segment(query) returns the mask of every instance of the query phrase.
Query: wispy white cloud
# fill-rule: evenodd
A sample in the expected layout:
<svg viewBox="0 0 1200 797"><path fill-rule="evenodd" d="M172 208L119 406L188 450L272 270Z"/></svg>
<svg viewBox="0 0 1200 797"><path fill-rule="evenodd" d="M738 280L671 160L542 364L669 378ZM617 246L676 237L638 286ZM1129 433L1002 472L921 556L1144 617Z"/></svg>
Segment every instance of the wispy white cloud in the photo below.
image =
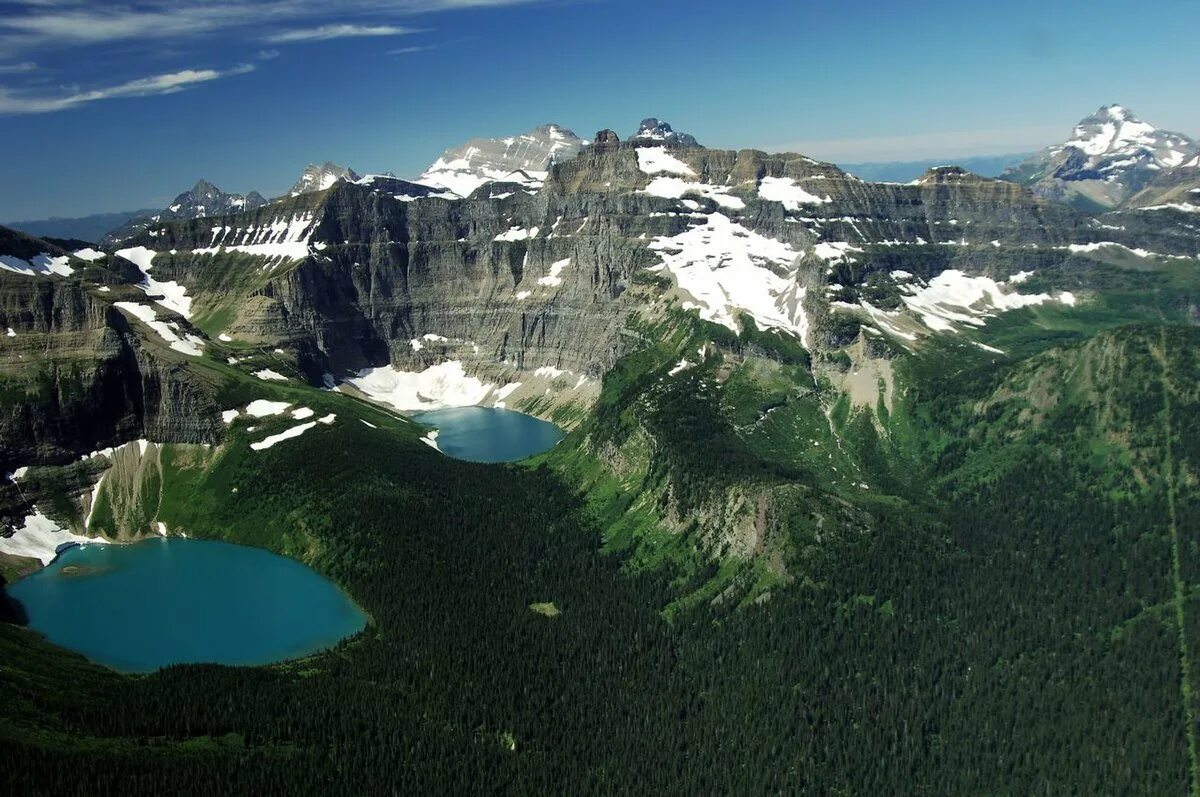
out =
<svg viewBox="0 0 1200 797"><path fill-rule="evenodd" d="M386 55L402 55L428 51L437 49L437 45L415 45L386 51Z"/></svg>
<svg viewBox="0 0 1200 797"><path fill-rule="evenodd" d="M38 95L26 93L16 93L0 86L0 115L35 114L55 112L106 99L152 96L177 93L201 84L229 76L244 74L253 70L254 66L246 64L226 70L202 69L189 69L141 78L110 86L86 90L78 90L60 95Z"/></svg>
<svg viewBox="0 0 1200 797"><path fill-rule="evenodd" d="M411 29L390 25L329 24L311 28L290 30L268 36L266 41L277 44L311 42L345 38L391 36L407 34L413 32Z"/></svg>
<svg viewBox="0 0 1200 797"><path fill-rule="evenodd" d="M0 64L0 74L20 74L34 71L38 68L36 63L29 61L11 64Z"/></svg>
<svg viewBox="0 0 1200 797"><path fill-rule="evenodd" d="M202 3L183 3L176 0L144 0L138 3L85 0L16 0L5 4L6 11L0 18L0 53L26 50L36 47L63 47L72 45L144 40L149 43L232 31L260 39L263 28L310 24L310 30L385 30L396 17L473 8L525 5L546 0L262 0L258 2L218 0ZM313 38L288 38L288 30L270 38L283 41L317 41Z"/></svg>
<svg viewBox="0 0 1200 797"><path fill-rule="evenodd" d="M239 72L235 70L182 69L90 91L63 89L55 96L30 81L38 66L20 56L66 53L74 63L84 64L95 50L111 60L111 53L120 51L124 69L144 58L157 66L142 68L142 72L160 72L164 51L179 59L209 58L214 42L230 42L246 46L249 53L266 43L274 46L259 50L253 61L266 62L280 55L277 47L352 37L384 37L416 32L398 21L411 15L488 7L528 5L550 0L253 0L207 0L198 3L175 0L0 0L0 75L12 76L7 85L0 85L0 114L47 113L111 98L171 93L193 85ZM81 79L66 71L63 80Z"/></svg>

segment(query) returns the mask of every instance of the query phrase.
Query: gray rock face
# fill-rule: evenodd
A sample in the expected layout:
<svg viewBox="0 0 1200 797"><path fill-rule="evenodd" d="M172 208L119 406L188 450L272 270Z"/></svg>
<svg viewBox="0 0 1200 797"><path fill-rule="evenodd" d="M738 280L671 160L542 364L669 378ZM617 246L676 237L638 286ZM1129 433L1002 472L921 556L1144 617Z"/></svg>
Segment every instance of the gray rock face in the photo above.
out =
<svg viewBox="0 0 1200 797"><path fill-rule="evenodd" d="M545 124L520 135L501 138L484 138L472 139L462 146L448 149L417 179L421 182L442 187L461 197L468 197L480 187L491 182L513 183L530 190L537 190L545 179L551 166L575 156L585 142L571 131L556 124Z"/></svg>
<svg viewBox="0 0 1200 797"><path fill-rule="evenodd" d="M202 179L191 189L178 195L168 207L154 214L135 218L105 236L101 245L110 248L123 241L128 240L157 223L175 220L227 215L257 208L266 204L267 200L254 190L245 195L226 193L207 181Z"/></svg>
<svg viewBox="0 0 1200 797"><path fill-rule="evenodd" d="M628 314L661 306L662 297L639 278L665 256L694 244L666 242L706 224L730 224L735 242L751 233L790 248L796 262L779 264L776 273L808 291L805 304L812 319L821 317L826 284L863 278L872 270L903 267L881 255L903 244L906 259L922 258L926 265L904 264L928 278L947 268L1002 279L1037 258L1058 262L1070 257L1068 245L1111 241L1166 253L1195 254L1195 240L1150 223L1109 230L1065 205L1048 202L1009 182L985 179L956 168L933 169L913 185L872 184L858 180L833 166L798 155L663 146L662 152L637 141L584 147L576 157L551 167L542 190L534 195L502 185L496 198L449 200L432 196L415 198L373 186L342 181L323 194L295 197L240 216L175 223L137 242L163 252L154 262L156 280L178 280L196 299L197 312L230 308L230 334L247 339L282 342L292 348L313 380L389 363L411 372L451 359L463 362L468 371L500 383L543 366L599 377L631 345L624 326ZM253 255L262 229L301 228L293 256ZM833 274L837 251L862 252L842 261L851 274ZM713 253L713 263L743 256ZM664 186L657 168L674 169ZM794 299L776 309L795 313ZM413 346L429 334L439 342ZM246 275L236 286L230 274Z"/></svg>
<svg viewBox="0 0 1200 797"><path fill-rule="evenodd" d="M1119 206L1167 171L1195 164L1200 154L1200 144L1185 135L1159 129L1139 119L1121 105L1104 106L1077 124L1070 139L1036 154L1023 163L1006 171L1001 177L1030 186L1038 194L1055 200L1072 202L1086 208L1111 209Z"/></svg>
<svg viewBox="0 0 1200 797"><path fill-rule="evenodd" d="M311 164L307 166L297 181L290 190L288 195L293 197L312 192L326 190L340 180L344 180L352 182L359 180L360 176L351 169L327 161L321 165Z"/></svg>
<svg viewBox="0 0 1200 797"><path fill-rule="evenodd" d="M0 272L0 329L11 331L0 350L0 369L4 371L6 393L0 403L0 470L35 464L63 463L77 459L80 454L141 437L178 442L217 442L224 433L215 399L216 386L195 375L182 357L174 357L143 341L141 334L113 304L116 299L134 300L141 294L115 276L107 293L79 278L35 277Z"/></svg>
<svg viewBox="0 0 1200 797"><path fill-rule="evenodd" d="M1125 206L1131 208L1149 208L1195 212L1200 209L1200 155L1176 169L1165 170L1151 181L1141 190L1126 201Z"/></svg>
<svg viewBox="0 0 1200 797"><path fill-rule="evenodd" d="M630 139L637 141L647 141L665 143L680 146L696 147L700 146L694 136L686 133L677 132L672 129L671 125L654 117L643 119L638 130Z"/></svg>

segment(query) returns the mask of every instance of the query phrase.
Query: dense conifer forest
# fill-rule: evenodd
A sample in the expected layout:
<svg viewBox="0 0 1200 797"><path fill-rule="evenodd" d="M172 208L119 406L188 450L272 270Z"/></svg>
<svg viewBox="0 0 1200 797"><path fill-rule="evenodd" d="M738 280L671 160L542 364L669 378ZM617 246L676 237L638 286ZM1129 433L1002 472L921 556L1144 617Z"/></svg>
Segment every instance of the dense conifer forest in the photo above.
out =
<svg viewBox="0 0 1200 797"><path fill-rule="evenodd" d="M871 458L927 463L891 495L853 501L735 429L738 416L701 388L703 369L640 391L643 407L630 415L605 404L659 365L652 356L617 368L596 415L616 424L651 423L669 448L657 473L686 502L721 480L796 484L798 508L787 520L788 578L731 599L685 600L717 571L708 565L679 580L666 562L640 564L608 544L605 514L571 483L586 423L557 455L528 466L487 466L455 461L420 444L415 426L333 397L324 399L344 413L368 413L381 430L353 422L255 454L236 448L212 460L180 453L164 467L163 512L194 535L248 543L299 555L346 588L372 619L365 632L326 654L272 667L175 666L149 676L120 676L48 645L23 628L0 625L0 782L11 793L559 793L570 793L1035 794L1187 794L1196 779L1192 674L1198 642L1200 415L1200 334L1186 327L1145 325L1117 329L1053 348L989 374L963 375L867 433L847 418L847 437ZM815 529L804 508L834 506L851 514L845 529ZM530 609L549 602L558 615Z"/></svg>

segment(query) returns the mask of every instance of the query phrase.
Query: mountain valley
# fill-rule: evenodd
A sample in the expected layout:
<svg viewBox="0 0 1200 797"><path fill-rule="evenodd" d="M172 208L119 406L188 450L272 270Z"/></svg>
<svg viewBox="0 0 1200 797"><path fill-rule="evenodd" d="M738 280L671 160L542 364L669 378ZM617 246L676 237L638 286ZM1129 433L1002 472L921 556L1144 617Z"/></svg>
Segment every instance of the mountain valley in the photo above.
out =
<svg viewBox="0 0 1200 797"><path fill-rule="evenodd" d="M13 792L544 793L666 793L921 794L1198 793L1194 663L1200 652L1200 491L1200 190L1196 142L1146 126L1122 106L1108 106L1076 127L1073 138L992 179L942 165L907 183L870 182L804 154L712 149L650 117L629 138L605 129L586 140L556 123L448 149L416 180L313 164L286 196L232 195L202 181L161 212L130 221L98 242L40 238L0 227L0 586L47 565L64 545L183 536L255 546L302 561L339 585L367 615L367 628L323 653L259 668L181 663L144 675L119 674L39 638L11 598L0 604L0 780ZM448 458L413 413L469 406L516 410L556 424L566 437L531 459L491 465Z"/></svg>

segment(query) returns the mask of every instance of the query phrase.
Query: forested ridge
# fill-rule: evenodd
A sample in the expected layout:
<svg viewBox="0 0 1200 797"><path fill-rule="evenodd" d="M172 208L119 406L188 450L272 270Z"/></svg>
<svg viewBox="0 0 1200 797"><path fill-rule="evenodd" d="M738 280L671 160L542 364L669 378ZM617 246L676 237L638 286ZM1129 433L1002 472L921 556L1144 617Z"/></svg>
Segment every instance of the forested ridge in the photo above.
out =
<svg viewBox="0 0 1200 797"><path fill-rule="evenodd" d="M724 352L668 379L674 349L624 361L609 377L596 415L616 438L654 440L647 481L695 509L714 486L743 479L784 496L779 576L721 601L702 591L726 566L713 561L678 579L679 560L633 564L631 549L610 544L612 518L576 489L580 459L501 468L454 461L422 445L411 425L370 416L381 429L367 427L337 398L325 398L348 422L253 455L241 447L211 458L180 453L164 465L163 513L191 534L262 545L300 556L342 584L372 618L366 631L328 654L268 668L177 666L143 678L117 675L49 646L24 629L0 625L0 784L12 793L408 793L1188 794L1193 791L1195 694L1183 676L1200 654L1200 494L1200 333L1189 327L1147 324L1106 331L1044 349L1027 358L945 378L910 369L910 396L875 423L859 409L814 416L813 384L782 380L775 365L754 365L754 342L724 341ZM814 463L779 444L779 430L825 425L841 433L845 459L827 460L891 489L880 495L825 478ZM578 452L589 430L586 423L565 444ZM562 612L550 618L529 608L544 601ZM845 528L822 526L817 517L850 519Z"/></svg>

